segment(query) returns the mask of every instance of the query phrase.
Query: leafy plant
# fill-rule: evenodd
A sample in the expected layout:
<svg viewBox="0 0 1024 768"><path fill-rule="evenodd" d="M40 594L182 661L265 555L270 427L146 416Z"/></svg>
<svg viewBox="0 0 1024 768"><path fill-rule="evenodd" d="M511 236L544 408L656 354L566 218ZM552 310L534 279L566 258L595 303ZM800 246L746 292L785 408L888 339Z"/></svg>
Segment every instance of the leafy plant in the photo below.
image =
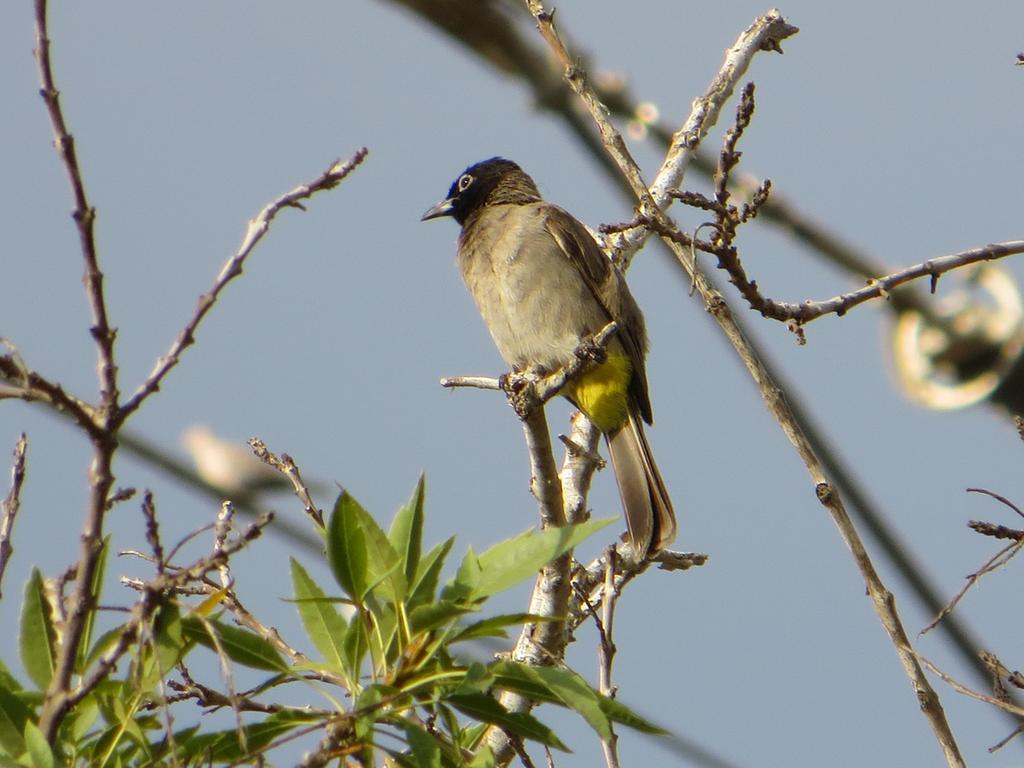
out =
<svg viewBox="0 0 1024 768"><path fill-rule="evenodd" d="M526 613L483 615L488 598L523 581L612 521L591 521L565 528L526 532L478 554L469 549L446 584L441 577L454 543L453 537L423 552L425 487L422 477L408 502L398 510L387 533L353 497L342 491L321 531L334 586L320 586L298 559L291 559L293 603L318 660L308 658L245 611L232 587L221 587L207 574L226 567L225 551L242 546L252 531L228 542L222 529L213 553L185 568L158 561L158 575L143 585L128 620L88 644L77 671L79 682L53 749L39 734L37 709L52 675L54 641L60 629L45 579L35 570L25 590L19 641L28 683L23 685L7 669L0 669L0 756L6 765L159 765L228 764L246 761L299 736L320 731L320 745L305 758L313 766L347 754L370 766L384 756L403 766L486 766L495 764L485 738L489 728L500 728L517 742L531 741L552 749L569 750L553 730L531 713L508 711L496 697L502 690L578 712L602 739L608 738L613 721L653 734L658 728L595 689L569 668L533 667L505 659L485 663L461 661L458 646L483 637L505 637L507 628L547 620ZM233 728L207 728L202 721L175 729L187 703L236 712ZM280 687L296 685L314 690L324 707L290 707L269 700ZM199 648L213 653L221 671L219 684L196 682ZM234 688L241 667L257 672L260 678L243 692ZM132 660L123 675L114 674L113 664L125 654ZM184 594L206 595L198 605L188 606Z"/></svg>

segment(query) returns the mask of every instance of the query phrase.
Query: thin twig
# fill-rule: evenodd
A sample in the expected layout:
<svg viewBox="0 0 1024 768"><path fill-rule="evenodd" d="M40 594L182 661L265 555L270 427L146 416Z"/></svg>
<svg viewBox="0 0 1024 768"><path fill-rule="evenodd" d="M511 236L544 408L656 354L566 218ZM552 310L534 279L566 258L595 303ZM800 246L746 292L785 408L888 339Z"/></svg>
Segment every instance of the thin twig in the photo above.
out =
<svg viewBox="0 0 1024 768"><path fill-rule="evenodd" d="M727 53L723 64L702 97L696 100L688 118L673 136L663 163L649 189L646 184L638 188L639 170L629 170L628 153L621 154L618 147L606 143L606 147L619 166L641 204L641 214L650 216L655 213L648 201L653 201L657 209L664 209L672 200L671 191L679 189L687 169L696 156L697 147L717 121L721 110L746 72L755 55L763 51L781 51L781 42L800 31L785 20L776 8L756 19L752 25L742 33ZM650 228L638 226L615 234L609 238L609 244L616 254L616 260L625 265L650 235ZM568 66L572 61L559 41L555 47L550 24L540 23L541 30L563 65ZM570 77L570 83L591 109L591 114L601 110L603 121L610 126L603 109L592 90L590 97L582 93ZM541 11L539 0L527 0L536 19ZM608 129L601 127L602 136L607 135Z"/></svg>
<svg viewBox="0 0 1024 768"><path fill-rule="evenodd" d="M208 499L219 504L225 497L224 489L219 488L202 479L193 468L138 434L124 428L119 434L120 447L140 460L174 479L178 482L201 493ZM281 517L275 518L272 530L312 554L322 553L322 542L304 526ZM261 512L259 498L252 492L235 490L230 494L236 510L252 519L257 519Z"/></svg>
<svg viewBox="0 0 1024 768"><path fill-rule="evenodd" d="M76 688L68 693L62 704L69 709L85 698L94 688L105 680L121 658L127 653L164 599L178 594L193 583L200 582L205 574L218 568L232 556L260 536L273 519L273 514L267 513L219 550L199 559L187 567L168 567L163 574L159 574L153 579L140 585L127 585L139 588L142 594L133 606L130 620L120 630L110 649L99 658Z"/></svg>
<svg viewBox="0 0 1024 768"><path fill-rule="evenodd" d="M656 555L639 561L631 555L630 544L621 541L616 543L614 550L615 554L616 574L613 588L620 593L625 585L654 565L663 570L682 571L705 565L709 560L708 554L679 552L663 550ZM587 604L598 604L604 599L605 579L609 560L607 551L603 553L586 566L578 567L573 575L573 594L568 611L568 628L571 633L591 615Z"/></svg>
<svg viewBox="0 0 1024 768"><path fill-rule="evenodd" d="M950 614L972 588L986 575L1004 566L1024 548L1024 533L999 526L993 526L972 521L967 524L973 529L998 539L1011 539L1013 542L1001 549L973 573L968 576L964 585L957 593L938 613L934 619L922 629L919 635L923 635L929 632ZM1013 510L1019 515L1024 515L1020 508L1008 499L987 489L975 488L967 488L967 492L981 493L991 497Z"/></svg>
<svg viewBox="0 0 1024 768"><path fill-rule="evenodd" d="M152 492L148 490L144 494L141 508L146 527L146 539L152 553L152 558L158 575L162 575L166 569L165 553L160 537L158 519Z"/></svg>
<svg viewBox="0 0 1024 768"><path fill-rule="evenodd" d="M1004 525L991 523L983 521L969 520L967 524L969 528L982 535L998 539L1017 541L1018 542L1024 540L1024 530L1011 528Z"/></svg>
<svg viewBox="0 0 1024 768"><path fill-rule="evenodd" d="M969 697L989 704L1018 717L1024 717L1024 708L1008 701L1002 701L995 697L980 693L971 689L945 673L925 657L918 653L916 655L921 664L940 678L958 692Z"/></svg>
<svg viewBox="0 0 1024 768"><path fill-rule="evenodd" d="M223 501L213 530L214 534L213 552L215 556L224 551L232 526L234 513L233 504L229 501ZM230 589L233 582L230 573L230 564L227 558L222 557L218 569L220 580L220 587L225 590Z"/></svg>
<svg viewBox="0 0 1024 768"><path fill-rule="evenodd" d="M35 402L50 406L56 411L71 418L91 435L100 431L96 410L93 406L65 392L61 386L34 371L27 369L15 351L8 355L0 355L0 378L9 384L0 389L0 399L20 399L30 402Z"/></svg>
<svg viewBox="0 0 1024 768"><path fill-rule="evenodd" d="M549 400L559 395L569 381L604 361L604 351L618 329L617 321L610 321L599 331L578 344L572 359L562 367L538 377L531 371L515 371L498 378L475 376L459 376L443 377L440 381L442 388L476 388L488 390L503 389L521 418L525 418L533 408L542 406Z"/></svg>
<svg viewBox="0 0 1024 768"><path fill-rule="evenodd" d="M615 691L612 681L612 667L616 650L614 642L614 611L618 596L618 592L615 587L616 563L616 552L613 546L607 548L605 552L606 563L601 617L599 622L595 619L599 634L598 657L598 688L601 694L610 698L614 697ZM619 768L619 758L617 750L618 737L609 721L609 736L602 739L602 749L607 768Z"/></svg>
<svg viewBox="0 0 1024 768"><path fill-rule="evenodd" d="M1011 509L1019 515L1019 516L1024 517L1024 512L1015 504L1004 496L983 488L967 488L965 492L972 493L978 493L990 496Z"/></svg>
<svg viewBox="0 0 1024 768"><path fill-rule="evenodd" d="M721 265L730 275L730 279L740 290L750 307L765 317L785 322L795 322L802 325L828 314L842 316L852 308L878 298L888 299L897 287L924 277L930 278L933 293L938 277L946 273L972 264L999 259L1024 252L1024 239L991 244L928 260L869 281L864 287L823 300L788 303L767 298L762 295L755 281L750 280L738 259L721 260Z"/></svg>
<svg viewBox="0 0 1024 768"><path fill-rule="evenodd" d="M306 513L321 530L325 528L323 511L316 506L295 462L289 454L284 454L279 458L267 448L264 442L257 437L249 438L248 444L257 458L285 475L291 483L295 494L303 504Z"/></svg>
<svg viewBox="0 0 1024 768"><path fill-rule="evenodd" d="M924 635L936 627L947 615L951 613L968 592L987 574L1002 567L1018 554L1024 545L1024 540L1017 540L1003 548L988 560L975 572L968 576L964 585L957 593L941 610L932 621L921 630L919 635Z"/></svg>
<svg viewBox="0 0 1024 768"><path fill-rule="evenodd" d="M47 0L35 0L36 45L35 54L42 88L40 93L46 106L54 136L54 144L65 168L74 198L73 218L77 228L85 267L83 280L92 317L91 333L97 346L101 410L105 411L104 418L112 418L120 396L117 390L117 371L114 361L114 343L117 331L109 323L103 287L103 273L100 269L94 234L96 211L88 201L73 138L68 129L60 103L60 93L55 85L50 56L50 41L48 35Z"/></svg>
<svg viewBox="0 0 1024 768"><path fill-rule="evenodd" d="M501 389L500 383L499 379L493 377L477 376L451 376L440 379L441 386L447 388L475 388L487 390L497 390Z"/></svg>
<svg viewBox="0 0 1024 768"><path fill-rule="evenodd" d="M201 321L212 308L228 283L241 274L245 261L269 229L274 218L283 208L295 208L304 209L301 203L319 192L334 188L364 160L368 153L367 148L360 148L347 162L335 161L329 168L313 181L299 186L284 194L265 206L249 223L241 244L236 252L225 264L210 290L199 297L197 309L177 337L166 354L158 359L152 372L123 406L120 411L121 420L125 419L140 406L145 399L158 390L163 379L178 363L183 352L195 342L195 332Z"/></svg>
<svg viewBox="0 0 1024 768"><path fill-rule="evenodd" d="M964 766L963 760L938 698L917 661L895 607L895 599L880 579L838 493L833 487L784 397L734 320L724 299L714 291L683 248L673 240L665 239L678 261L690 274L707 307L733 345L760 390L768 408L800 455L812 479L819 502L828 510L861 573L877 613L914 687L918 702L929 723L950 766ZM544 11L538 0L527 0L542 33L559 60L567 65L567 79L589 109L603 137L608 137L605 148L616 161L639 199L642 214L653 217L666 227L674 226L661 209L647 205L652 196L647 187L637 188L640 171L592 90L575 67L570 67L572 60L554 31L550 14ZM703 126L703 132L694 134L682 132L681 137L692 136L693 147L711 126L706 105L710 102L719 106L732 87L728 82L728 89L710 92L705 100L698 100L690 119ZM680 152L691 150L690 144L680 141ZM668 158L662 167L668 177L671 165ZM637 244L642 243L645 235L637 234ZM778 24L786 24L775 13Z"/></svg>
<svg viewBox="0 0 1024 768"><path fill-rule="evenodd" d="M11 542L14 523L20 507L20 495L26 472L26 461L27 439L25 433L21 433L14 449L14 458L11 473L11 486L7 495L0 504L0 555L0 598L2 598L2 581L8 562L14 551Z"/></svg>

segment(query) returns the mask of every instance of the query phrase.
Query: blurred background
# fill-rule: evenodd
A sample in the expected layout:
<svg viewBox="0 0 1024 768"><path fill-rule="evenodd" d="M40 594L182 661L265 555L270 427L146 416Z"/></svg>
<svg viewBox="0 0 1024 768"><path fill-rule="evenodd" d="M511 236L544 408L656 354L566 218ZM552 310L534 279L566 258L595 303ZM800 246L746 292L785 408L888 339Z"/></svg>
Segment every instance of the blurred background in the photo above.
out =
<svg viewBox="0 0 1024 768"><path fill-rule="evenodd" d="M92 203L124 391L133 391L172 342L261 206L365 144L370 156L338 189L281 215L158 393L128 424L132 433L189 467L181 433L195 423L238 443L255 434L327 487L316 498L327 507L338 482L385 524L426 472L428 545L457 533L456 553L481 549L536 524L521 429L500 394L440 389L442 375L502 373L502 364L454 268L455 224L418 221L466 165L497 153L518 161L546 194L592 226L630 219L632 205L570 127L517 73L547 72L546 50L517 3L486 3L460 17L473 4L353 0L337 3L54 4L50 25L56 79ZM656 422L648 434L680 515L679 549L710 553L709 565L686 573L649 572L619 603L615 676L624 702L731 765L935 766L941 755L856 570L803 468L729 347L666 253L652 243L635 260L628 280L646 315L652 343L648 369ZM888 270L990 242L1021 237L1020 174L1024 71L1013 62L1024 46L1024 5L862 2L854 8L796 0L780 10L800 30L779 55L760 53L746 77L757 83L757 113L741 144L744 172L767 178L805 216ZM999 547L965 528L969 518L1022 526L1009 509L964 488L983 487L1024 503L1021 438L983 390L959 397L957 376L942 390L959 409L939 411L912 400L893 372L893 307L878 303L808 325L806 347L780 324L760 319L727 294L800 403L944 597ZM0 330L31 367L84 398L96 398L95 362L70 195L38 90L30 3L0 5L0 92L5 106L0 154ZM677 128L721 65L723 52L765 7L755 3L561 1L556 20L597 83L618 84L660 124ZM29 433L28 473L0 615L0 658L18 670L15 632L22 586L33 564L56 575L75 559L87 485L88 445L70 425L39 408L9 400L0 404L0 451L7 457L21 431ZM766 219L742 228L738 243L746 268L768 296L789 301L828 297L864 283ZM233 562L242 600L298 646L303 643L287 580L287 558L294 554L328 585L319 557L286 537L265 538ZM955 612L985 647L1013 668L1020 647L1018 565L986 580ZM115 466L119 485L153 489L166 543L215 517L218 500L194 491L126 449ZM969 764L1019 767L1024 743L987 753L1015 727L1006 717L935 682ZM623 765L689 765L684 743L622 733ZM868 542L912 637L932 618L873 541ZM580 720L540 711L574 750L559 765L598 765L599 745ZM937 631L920 640L919 651L976 688L985 686ZM141 547L144 526L135 501L119 506L108 519L116 548ZM631 148L650 179L663 157L653 128L635 124ZM597 517L620 513L612 476L599 475L590 504ZM594 632L580 630L568 661L594 680ZM128 600L115 577L147 570L135 562L111 560L105 604ZM310 530L295 500L276 495L265 502L299 530ZM735 109L731 101L705 148L715 152ZM961 278L948 276L934 301L955 302ZM511 29L529 47L501 66ZM676 207L680 227L692 230L708 216ZM905 358L915 349L921 329L905 316ZM477 52L439 29L454 17ZM526 585L492 607L522 611ZM553 430L567 431L567 405L549 408ZM1023 270L1011 259L998 263L1013 287ZM685 187L707 191L708 183L693 170ZM508 21L508 31L481 20L492 11ZM578 556L593 557L603 542L593 541Z"/></svg>

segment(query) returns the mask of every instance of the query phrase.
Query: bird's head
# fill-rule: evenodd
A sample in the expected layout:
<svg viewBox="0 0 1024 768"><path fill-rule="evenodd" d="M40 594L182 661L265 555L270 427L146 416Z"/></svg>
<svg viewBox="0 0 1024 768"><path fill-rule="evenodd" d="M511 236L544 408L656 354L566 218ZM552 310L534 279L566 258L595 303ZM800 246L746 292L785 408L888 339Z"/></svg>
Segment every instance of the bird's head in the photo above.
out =
<svg viewBox="0 0 1024 768"><path fill-rule="evenodd" d="M451 185L447 197L425 212L421 220L427 220L451 215L461 226L474 211L488 205L507 204L521 204L539 201L541 197L533 180L514 162L498 157L494 157L468 166Z"/></svg>

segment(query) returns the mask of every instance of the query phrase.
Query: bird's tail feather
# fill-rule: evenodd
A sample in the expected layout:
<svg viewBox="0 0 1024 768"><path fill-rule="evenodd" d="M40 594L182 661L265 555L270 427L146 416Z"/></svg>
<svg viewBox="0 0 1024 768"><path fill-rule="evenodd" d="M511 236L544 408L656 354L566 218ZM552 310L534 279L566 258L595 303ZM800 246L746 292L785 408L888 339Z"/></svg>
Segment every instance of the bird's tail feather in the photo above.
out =
<svg viewBox="0 0 1024 768"><path fill-rule="evenodd" d="M630 408L628 420L621 428L607 437L610 456L625 514L627 526L634 551L638 557L653 555L668 546L676 536L677 525L670 497L656 465L641 422L635 408Z"/></svg>

